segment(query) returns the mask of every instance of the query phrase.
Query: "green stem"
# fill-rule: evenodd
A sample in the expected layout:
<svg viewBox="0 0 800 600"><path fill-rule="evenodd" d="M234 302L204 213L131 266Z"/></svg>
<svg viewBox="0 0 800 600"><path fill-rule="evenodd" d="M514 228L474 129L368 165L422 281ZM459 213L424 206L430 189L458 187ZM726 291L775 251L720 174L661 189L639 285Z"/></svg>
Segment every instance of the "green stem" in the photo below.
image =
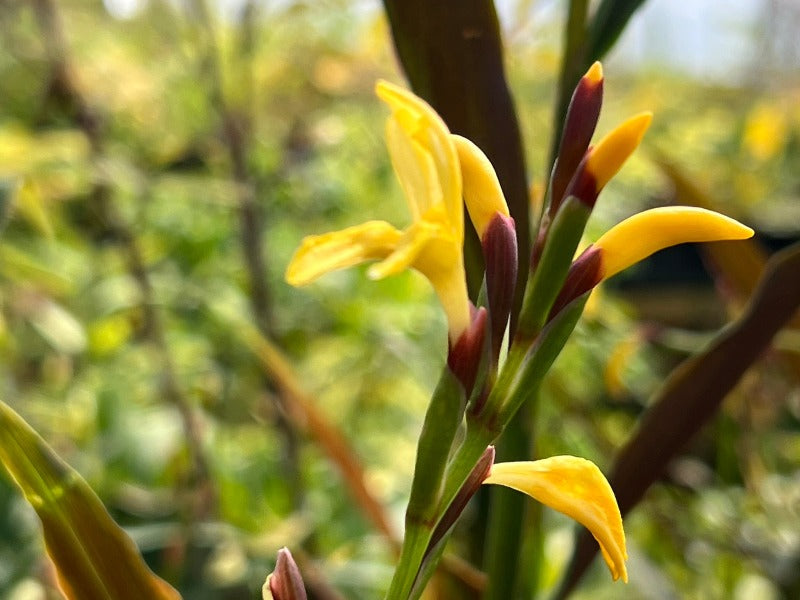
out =
<svg viewBox="0 0 800 600"><path fill-rule="evenodd" d="M591 208L574 196L569 196L562 204L553 220L548 237L545 243L539 263L525 289L523 303L518 323L517 338L521 341L535 339L545 322L563 284L584 230L585 225L591 213Z"/></svg>
<svg viewBox="0 0 800 600"><path fill-rule="evenodd" d="M408 523L400 558L385 600L405 600L410 597L412 588L424 587L433 570L429 569L419 572L428 550L435 527L447 508L452 502L486 449L497 438L497 432L488 429L473 419L468 419L467 432L463 441L454 453L446 472L441 499L437 506L436 519L426 523Z"/></svg>
<svg viewBox="0 0 800 600"><path fill-rule="evenodd" d="M445 469L457 428L462 421L465 400L463 388L449 368L445 367L430 402L419 439L415 469L405 523L406 529L400 558L386 598L407 598L417 574L434 529L441 515L439 498L442 488Z"/></svg>
<svg viewBox="0 0 800 600"><path fill-rule="evenodd" d="M484 569L487 575L488 586L483 595L483 600L498 600L519 597L514 591L521 572L520 566L525 562L520 552L523 528L519 525L524 522L527 503L526 496L514 490L492 485L491 499L487 538L483 561ZM527 411L523 409L519 411L504 430L502 438L498 446L497 460L520 460L529 454L529 433L527 425L528 419Z"/></svg>
<svg viewBox="0 0 800 600"><path fill-rule="evenodd" d="M425 524L435 515L442 479L455 434L463 416L463 410L466 402L462 386L449 368L445 367L430 402L420 435L410 497L406 513L406 526L417 524Z"/></svg>

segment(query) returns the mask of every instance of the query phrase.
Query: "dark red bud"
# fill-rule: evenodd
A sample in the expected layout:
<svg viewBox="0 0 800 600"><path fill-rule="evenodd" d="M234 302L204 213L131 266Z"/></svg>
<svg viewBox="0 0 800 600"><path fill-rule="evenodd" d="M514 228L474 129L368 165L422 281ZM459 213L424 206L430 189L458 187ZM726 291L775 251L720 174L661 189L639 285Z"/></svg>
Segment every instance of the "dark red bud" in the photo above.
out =
<svg viewBox="0 0 800 600"><path fill-rule="evenodd" d="M603 279L601 250L590 245L573 263L570 268L561 290L549 314L548 321L552 320L562 308L597 285Z"/></svg>
<svg viewBox="0 0 800 600"><path fill-rule="evenodd" d="M482 241L483 251L486 267L487 294L489 310L491 354L493 364L497 364L504 335L513 303L518 267L518 253L515 223L511 217L496 213L485 230Z"/></svg>
<svg viewBox="0 0 800 600"><path fill-rule="evenodd" d="M449 348L447 362L450 369L463 386L467 399L471 395L483 353L487 315L486 309L482 307L476 310L473 306L471 324L461 335L455 344Z"/></svg>
<svg viewBox="0 0 800 600"><path fill-rule="evenodd" d="M495 446L489 446L483 453L471 472L442 517L432 536L427 552L430 552L453 525L461 514L469 501L475 494L489 474L495 458Z"/></svg>
<svg viewBox="0 0 800 600"><path fill-rule="evenodd" d="M577 168L564 194L564 198L571 196L575 196L590 208L593 208L599 194L596 178L586 167L589 156L592 148L590 146Z"/></svg>
<svg viewBox="0 0 800 600"><path fill-rule="evenodd" d="M586 75L579 82L575 89L566 115L558 152L551 179L551 201L549 212L552 219L566 195L565 191L588 147L596 127L602 105L603 91L603 79Z"/></svg>
<svg viewBox="0 0 800 600"><path fill-rule="evenodd" d="M275 569L272 574L268 577L267 582L271 594L274 600L307 600L304 583L299 570L289 550L284 547L278 553Z"/></svg>

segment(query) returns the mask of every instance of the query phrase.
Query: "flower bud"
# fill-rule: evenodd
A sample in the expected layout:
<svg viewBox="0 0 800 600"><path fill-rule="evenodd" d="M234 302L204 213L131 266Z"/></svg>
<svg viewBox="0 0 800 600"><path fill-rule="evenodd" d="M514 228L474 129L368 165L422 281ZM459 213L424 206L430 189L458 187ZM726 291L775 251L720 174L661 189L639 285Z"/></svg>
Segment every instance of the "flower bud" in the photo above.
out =
<svg viewBox="0 0 800 600"><path fill-rule="evenodd" d="M518 252L515 225L513 218L496 213L489 223L481 239L486 268L486 280L488 304L489 308L491 357L494 365L498 360L504 335L513 303L518 267Z"/></svg>
<svg viewBox="0 0 800 600"><path fill-rule="evenodd" d="M482 307L475 310L473 306L471 324L460 336L454 345L450 345L447 361L448 367L464 387L466 398L470 398L483 354L487 315L486 309Z"/></svg>
<svg viewBox="0 0 800 600"><path fill-rule="evenodd" d="M549 210L550 218L554 217L560 204L564 197L564 193L577 167L588 148L598 120L602 104L603 92L603 73L601 63L595 62L577 84L572 96L566 115L558 152L551 179L551 200Z"/></svg>
<svg viewBox="0 0 800 600"><path fill-rule="evenodd" d="M603 556L614 580L621 578L627 583L628 579L625 561L627 557L626 544L620 511L610 484L595 464L585 459L572 456L555 456L539 460L494 464L484 483L502 485L524 493L543 504L568 516L587 527L598 542Z"/></svg>
<svg viewBox="0 0 800 600"><path fill-rule="evenodd" d="M264 600L306 600L307 597L303 580L299 570L289 550L284 547L278 553L275 569L267 578L262 588L262 596Z"/></svg>
<svg viewBox="0 0 800 600"><path fill-rule="evenodd" d="M563 307L601 282L658 251L682 243L748 239L753 235L753 230L733 219L710 210L694 207L675 206L656 208L637 213L613 227L590 246L572 264L559 294L549 314L549 319L553 318Z"/></svg>

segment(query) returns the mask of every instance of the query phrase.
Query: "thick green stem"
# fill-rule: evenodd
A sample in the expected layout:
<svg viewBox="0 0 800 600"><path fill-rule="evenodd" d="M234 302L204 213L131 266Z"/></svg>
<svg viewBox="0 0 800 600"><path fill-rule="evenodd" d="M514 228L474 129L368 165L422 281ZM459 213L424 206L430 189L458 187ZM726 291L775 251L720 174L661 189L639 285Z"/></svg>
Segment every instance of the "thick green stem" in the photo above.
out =
<svg viewBox="0 0 800 600"><path fill-rule="evenodd" d="M418 445L416 464L406 516L406 529L400 558L388 593L387 598L407 598L416 577L438 519L441 515L439 499L445 469L457 428L462 420L465 401L463 388L449 368L445 367L427 410Z"/></svg>
<svg viewBox="0 0 800 600"><path fill-rule="evenodd" d="M443 489L436 513L436 520L431 525L413 524L406 532L400 558L388 592L386 596L386 600L405 600L410 597L412 587L424 586L432 570L420 573L423 560L426 556L433 533L446 508L452 503L486 449L497 438L498 432L487 429L481 424L473 420L468 420L467 432L463 441L454 453L446 472Z"/></svg>
<svg viewBox="0 0 800 600"><path fill-rule="evenodd" d="M443 476L454 437L463 416L463 411L466 401L463 388L450 369L445 367L430 402L424 421L418 444L416 462L409 502L406 513L406 528L416 526L430 527L429 521L435 514Z"/></svg>

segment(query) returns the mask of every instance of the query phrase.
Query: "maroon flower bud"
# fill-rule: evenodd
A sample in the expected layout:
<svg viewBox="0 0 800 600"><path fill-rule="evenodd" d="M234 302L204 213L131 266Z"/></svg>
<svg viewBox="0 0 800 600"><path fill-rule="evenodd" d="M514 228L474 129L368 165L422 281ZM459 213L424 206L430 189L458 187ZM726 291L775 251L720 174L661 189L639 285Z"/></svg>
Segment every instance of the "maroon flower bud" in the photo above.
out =
<svg viewBox="0 0 800 600"><path fill-rule="evenodd" d="M601 250L593 246L589 246L571 265L561 290L555 301L548 317L548 321L552 320L562 308L597 285L603 278Z"/></svg>
<svg viewBox="0 0 800 600"><path fill-rule="evenodd" d="M495 447L490 445L484 452L440 520L432 536L427 552L430 552L454 524L463 511L469 501L474 495L488 476L494 463L495 455Z"/></svg>
<svg viewBox="0 0 800 600"><path fill-rule="evenodd" d="M450 369L463 386L467 399L471 395L483 353L487 313L485 308L476 309L472 306L472 318L470 326L463 332L454 345L449 348L447 362Z"/></svg>
<svg viewBox="0 0 800 600"><path fill-rule="evenodd" d="M486 267L486 278L490 325L490 339L492 364L497 364L505 331L511 311L516 283L518 264L518 251L514 219L497 212L485 230L482 240L483 251Z"/></svg>
<svg viewBox="0 0 800 600"><path fill-rule="evenodd" d="M551 180L551 201L548 214L553 218L565 195L565 191L589 145L599 117L603 95L603 72L599 62L595 62L579 82L574 91L566 116L558 153Z"/></svg>
<svg viewBox="0 0 800 600"><path fill-rule="evenodd" d="M299 570L289 550L284 547L278 553L275 569L267 578L262 590L264 600L306 600L307 597L303 580Z"/></svg>

